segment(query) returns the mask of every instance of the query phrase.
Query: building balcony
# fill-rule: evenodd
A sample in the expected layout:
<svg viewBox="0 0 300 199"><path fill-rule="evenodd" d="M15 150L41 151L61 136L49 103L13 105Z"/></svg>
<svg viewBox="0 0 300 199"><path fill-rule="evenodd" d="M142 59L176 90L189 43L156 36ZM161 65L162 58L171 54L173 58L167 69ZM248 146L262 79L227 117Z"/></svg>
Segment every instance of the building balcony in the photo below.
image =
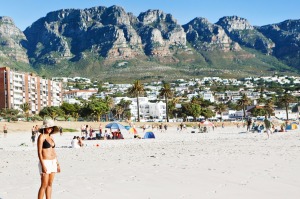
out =
<svg viewBox="0 0 300 199"><path fill-rule="evenodd" d="M23 93L23 90L19 90L18 88L18 90L14 89L13 92L18 93Z"/></svg>

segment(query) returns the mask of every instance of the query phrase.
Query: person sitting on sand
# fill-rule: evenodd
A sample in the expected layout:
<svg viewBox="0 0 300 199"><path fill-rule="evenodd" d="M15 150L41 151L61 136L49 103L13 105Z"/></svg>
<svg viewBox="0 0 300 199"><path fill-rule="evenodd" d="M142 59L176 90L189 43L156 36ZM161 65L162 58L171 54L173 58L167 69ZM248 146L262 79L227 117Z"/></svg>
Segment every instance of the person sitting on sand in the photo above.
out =
<svg viewBox="0 0 300 199"><path fill-rule="evenodd" d="M117 139L124 139L123 135L122 134L120 130L117 135Z"/></svg>
<svg viewBox="0 0 300 199"><path fill-rule="evenodd" d="M72 149L73 148L80 148L79 142L78 138L80 137L78 136L74 136L71 142Z"/></svg>
<svg viewBox="0 0 300 199"><path fill-rule="evenodd" d="M107 130L105 128L104 135L104 139L111 139L111 137Z"/></svg>

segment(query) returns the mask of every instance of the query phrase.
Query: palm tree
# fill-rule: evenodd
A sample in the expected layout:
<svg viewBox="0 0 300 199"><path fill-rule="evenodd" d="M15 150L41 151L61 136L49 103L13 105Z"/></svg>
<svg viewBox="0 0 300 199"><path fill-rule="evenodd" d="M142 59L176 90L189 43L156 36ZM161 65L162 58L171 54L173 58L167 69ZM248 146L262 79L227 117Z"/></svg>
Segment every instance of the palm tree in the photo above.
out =
<svg viewBox="0 0 300 199"><path fill-rule="evenodd" d="M248 95L244 94L243 94L241 98L241 100L240 98L237 102L237 104L243 108L243 115L245 119L246 116L246 106L251 104L251 99L246 96Z"/></svg>
<svg viewBox="0 0 300 199"><path fill-rule="evenodd" d="M164 97L165 98L166 108L166 119L168 123L169 121L168 102L168 98L171 98L173 95L173 93L171 89L170 84L166 83L164 83L162 89L161 87L160 93L159 95Z"/></svg>
<svg viewBox="0 0 300 199"><path fill-rule="evenodd" d="M269 117L273 114L274 110L274 103L272 98L271 98L267 100L265 105L264 108Z"/></svg>
<svg viewBox="0 0 300 199"><path fill-rule="evenodd" d="M75 121L78 121L79 115L79 113L77 111L75 114L75 112L71 115L74 117Z"/></svg>
<svg viewBox="0 0 300 199"><path fill-rule="evenodd" d="M108 121L108 116L110 112L114 105L114 102L112 97L108 96L107 95L104 99L104 101L108 106L109 109L107 113L106 114L106 121Z"/></svg>
<svg viewBox="0 0 300 199"><path fill-rule="evenodd" d="M26 102L26 103L20 105L21 110L25 113L26 117L26 121L28 121L29 115L30 106L29 103Z"/></svg>
<svg viewBox="0 0 300 199"><path fill-rule="evenodd" d="M122 118L123 118L125 111L129 111L130 113L130 108L129 108L131 103L133 102L131 100L127 100L121 99L121 101L117 104L115 108L119 106L120 106L124 109L123 110L121 114L123 115ZM125 118L127 118L126 116Z"/></svg>
<svg viewBox="0 0 300 199"><path fill-rule="evenodd" d="M221 115L221 121L222 119L223 111L224 113L227 109L227 106L225 104L221 103L217 104L215 107L215 111Z"/></svg>
<svg viewBox="0 0 300 199"><path fill-rule="evenodd" d="M119 117L123 114L124 110L124 108L120 105L116 105L115 107L116 115L118 115L118 118L120 121L121 117Z"/></svg>
<svg viewBox="0 0 300 199"><path fill-rule="evenodd" d="M144 88L143 84L141 84L140 80L136 80L135 82L134 80L133 86L128 89L128 93L132 95L136 96L137 102L137 121L140 122L140 114L139 107L140 109L139 104L139 96L143 94L144 92Z"/></svg>
<svg viewBox="0 0 300 199"><path fill-rule="evenodd" d="M289 94L285 94L279 98L279 103L283 105L285 107L286 111L286 117L287 121L289 119L288 116L288 112L289 104L295 102L296 102L296 98L293 96Z"/></svg>

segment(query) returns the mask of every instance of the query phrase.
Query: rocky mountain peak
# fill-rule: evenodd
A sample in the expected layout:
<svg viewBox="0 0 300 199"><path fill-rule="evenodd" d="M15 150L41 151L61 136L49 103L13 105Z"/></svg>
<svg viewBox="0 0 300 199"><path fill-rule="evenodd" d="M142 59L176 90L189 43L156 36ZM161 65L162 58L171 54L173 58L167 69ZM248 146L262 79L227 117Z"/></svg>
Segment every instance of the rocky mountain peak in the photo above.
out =
<svg viewBox="0 0 300 199"><path fill-rule="evenodd" d="M140 15L138 17L139 21L143 23L145 25L153 24L163 22L175 24L177 24L177 22L173 17L171 14L165 14L163 11L159 10L148 10L148 11L140 13Z"/></svg>
<svg viewBox="0 0 300 199"><path fill-rule="evenodd" d="M275 45L271 40L267 38L253 27L248 21L249 20L236 16L227 16L229 17L224 17L220 19L219 20L216 24L220 25L226 32L232 40L244 46L256 49L266 54L271 54L273 49Z"/></svg>
<svg viewBox="0 0 300 199"><path fill-rule="evenodd" d="M7 16L0 16L0 19L1 23L12 24L14 25L14 22L12 18Z"/></svg>
<svg viewBox="0 0 300 199"><path fill-rule="evenodd" d="M254 27L246 19L236 16L227 16L222 18L216 23L211 23L205 18L199 17L195 18L185 25L181 26L173 16L160 10L148 10L136 16L126 12L121 6L113 6L109 7L100 6L84 9L64 9L51 12L35 22L23 32L18 29L10 17L0 17L0 63L14 63L18 61L27 63L30 58L31 65L38 69L45 69L50 66L56 67L59 74L66 74L70 65L69 73L74 67L81 68L83 73L92 68L98 70L114 69L119 61L128 60L128 69L139 61L147 60L147 64L165 64L170 65L174 63L183 67L192 63L195 68L203 66L220 66L223 61L230 66L250 65L254 67L258 65L265 66L267 61L271 70L274 64L281 67L285 64L300 69L300 35L300 20L287 20L283 22L260 27ZM280 60L274 61L272 55ZM253 59L248 62L244 59ZM262 56L265 60L259 60ZM88 75L94 75L93 71ZM266 56L260 53L271 55Z"/></svg>
<svg viewBox="0 0 300 199"><path fill-rule="evenodd" d="M218 22L216 24L220 25L221 26L225 29L229 31L230 32L234 30L252 30L255 28L247 21L249 20L236 16L228 16L226 17L220 18Z"/></svg>
<svg viewBox="0 0 300 199"><path fill-rule="evenodd" d="M108 8L107 8L101 17L104 24L107 25L109 24L114 25L130 25L130 18L129 16L122 7L118 6L112 6Z"/></svg>
<svg viewBox="0 0 300 199"><path fill-rule="evenodd" d="M214 50L220 50L225 52L230 51L240 51L241 49L239 45L231 40L222 27L218 25L210 23L207 19L198 17L188 23L184 25L183 26L186 32L188 41L193 44L196 49L201 50L211 51Z"/></svg>
<svg viewBox="0 0 300 199"><path fill-rule="evenodd" d="M8 60L13 60L13 61L29 63L26 50L24 47L27 43L26 37L20 29L16 27L13 21L10 17L9 17L4 16L0 17L0 57L1 57Z"/></svg>
<svg viewBox="0 0 300 199"><path fill-rule="evenodd" d="M281 30L286 31L293 33L299 33L300 31L300 20L288 20L284 21L280 23L276 24Z"/></svg>

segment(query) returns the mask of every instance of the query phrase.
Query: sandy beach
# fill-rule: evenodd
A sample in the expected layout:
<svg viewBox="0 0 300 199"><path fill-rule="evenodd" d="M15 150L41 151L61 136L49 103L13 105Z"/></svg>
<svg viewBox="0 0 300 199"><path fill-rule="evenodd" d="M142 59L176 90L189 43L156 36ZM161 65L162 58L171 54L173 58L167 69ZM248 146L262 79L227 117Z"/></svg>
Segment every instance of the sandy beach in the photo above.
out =
<svg viewBox="0 0 300 199"><path fill-rule="evenodd" d="M156 139L134 139L128 134L124 140L97 140L85 141L85 147L77 149L70 148L72 136L81 134L79 132L71 133L55 134L56 149L62 172L56 175L53 187L53 198L62 199L78 198L93 199L101 198L112 199L126 198L137 199L163 199L170 198L175 199L179 198L194 199L203 198L222 199L226 198L235 199L280 199L284 198L293 199L300 199L300 130L295 130L282 133L275 133L268 139L266 133L255 133L245 132L246 128L238 128L234 126L227 126L223 128L210 129L209 133L190 133L194 129L190 127L185 131L179 133L174 125L165 132L154 131ZM32 145L30 138L30 129L35 123L18 122L20 123L8 123L8 133L7 138L0 132L0 199L36 198L40 182L38 168L37 147ZM82 122L63 122L57 124L67 128L79 129ZM142 129L137 127L139 134L143 136Z"/></svg>

